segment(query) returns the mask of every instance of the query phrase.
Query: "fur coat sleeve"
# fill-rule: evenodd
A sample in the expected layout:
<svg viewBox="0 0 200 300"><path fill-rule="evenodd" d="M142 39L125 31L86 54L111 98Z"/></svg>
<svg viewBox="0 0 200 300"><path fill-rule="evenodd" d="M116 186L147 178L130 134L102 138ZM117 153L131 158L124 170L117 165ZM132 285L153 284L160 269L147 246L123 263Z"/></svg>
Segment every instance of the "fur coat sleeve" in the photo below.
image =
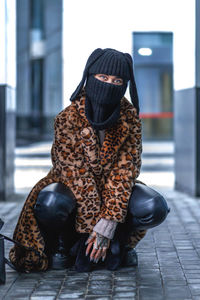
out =
<svg viewBox="0 0 200 300"><path fill-rule="evenodd" d="M128 199L130 198L133 187L136 179L139 175L141 164L142 143L141 126L141 120L135 116L134 121L132 125L128 136L122 145L118 153L117 158L111 169L110 173L103 188L102 195L103 205L101 211L101 217L108 219L114 220L118 222L124 222L127 213Z"/></svg>

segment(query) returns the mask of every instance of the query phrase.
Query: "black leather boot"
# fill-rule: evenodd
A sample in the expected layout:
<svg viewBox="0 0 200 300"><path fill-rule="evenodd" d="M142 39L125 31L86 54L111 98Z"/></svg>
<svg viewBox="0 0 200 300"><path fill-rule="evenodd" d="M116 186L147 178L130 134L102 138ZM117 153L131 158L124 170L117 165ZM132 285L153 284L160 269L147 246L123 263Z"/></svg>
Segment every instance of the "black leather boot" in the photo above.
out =
<svg viewBox="0 0 200 300"><path fill-rule="evenodd" d="M58 239L58 243L56 248L54 252L49 256L49 263L50 261L49 267L52 269L58 269L56 270L68 268L72 266L74 262L73 258L72 257L69 253L67 253L64 240L63 239L62 235L59 235Z"/></svg>
<svg viewBox="0 0 200 300"><path fill-rule="evenodd" d="M138 257L135 249L133 248L125 247L125 251L121 266L123 267L127 267L136 266L138 265Z"/></svg>
<svg viewBox="0 0 200 300"><path fill-rule="evenodd" d="M112 271L117 270L121 265L124 257L125 251L124 253L125 248L123 246L120 242L118 238L115 238L115 239L111 241L110 247L108 250L107 257L106 255L105 265L107 269Z"/></svg>
<svg viewBox="0 0 200 300"><path fill-rule="evenodd" d="M88 234L82 234L82 237L79 239L78 244L77 246L76 244L77 253L76 251L76 256L75 267L77 272L90 272L92 269L92 263L90 260L90 255L86 256L86 249L88 245L85 245L85 243L87 240L89 236Z"/></svg>
<svg viewBox="0 0 200 300"><path fill-rule="evenodd" d="M39 193L36 204L34 208L34 213L36 218L45 242L45 252L49 259L49 264L50 268L55 269L62 269L71 266L72 262L72 258L69 254L70 244L73 239L74 231L74 220L76 213L75 208L76 202L71 191L67 187L60 183L53 183L46 187Z"/></svg>

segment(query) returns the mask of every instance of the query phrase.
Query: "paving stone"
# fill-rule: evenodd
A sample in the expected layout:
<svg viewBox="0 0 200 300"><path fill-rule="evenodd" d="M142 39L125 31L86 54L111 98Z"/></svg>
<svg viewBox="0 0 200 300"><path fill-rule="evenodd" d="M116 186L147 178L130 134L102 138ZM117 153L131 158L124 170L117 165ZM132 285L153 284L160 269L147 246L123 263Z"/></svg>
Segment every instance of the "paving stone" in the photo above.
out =
<svg viewBox="0 0 200 300"><path fill-rule="evenodd" d="M179 275L175 274L162 274L163 280L172 280L170 281L174 280L177 281L181 281L185 279L185 276L182 274Z"/></svg>
<svg viewBox="0 0 200 300"><path fill-rule="evenodd" d="M91 280L109 280L110 278L110 274L105 275L97 274L91 274L90 279Z"/></svg>
<svg viewBox="0 0 200 300"><path fill-rule="evenodd" d="M193 295L197 296L198 294L200 297L200 283L195 283L197 284L193 283L195 284L190 284L188 285L192 294Z"/></svg>
<svg viewBox="0 0 200 300"><path fill-rule="evenodd" d="M128 298L129 297L124 298L126 297L119 296L115 296L111 299L118 300L127 300ZM131 296L130 300L131 299L132 300L136 300L137 298L137 296Z"/></svg>
<svg viewBox="0 0 200 300"><path fill-rule="evenodd" d="M54 300L57 298L54 296L49 296L43 295L45 296L32 296L31 295L30 300Z"/></svg>
<svg viewBox="0 0 200 300"><path fill-rule="evenodd" d="M160 269L161 269L161 273L164 274L175 274L175 275L177 274L181 275L180 274L182 275L183 273L182 269L179 265L179 267L165 267L161 266Z"/></svg>
<svg viewBox="0 0 200 300"><path fill-rule="evenodd" d="M31 295L15 295L11 297L11 298L9 297L11 296L5 296L7 297L4 299L8 300L6 299L10 299L8 298L13 299L22 300L27 299L25 300L30 299Z"/></svg>
<svg viewBox="0 0 200 300"><path fill-rule="evenodd" d="M181 266L180 262L168 261L159 261L159 264L161 268L164 267L162 268L166 267L170 268L173 267L180 268Z"/></svg>
<svg viewBox="0 0 200 300"><path fill-rule="evenodd" d="M140 286L139 289L139 299L142 300L164 300L164 297L162 288L157 288L150 286Z"/></svg>
<svg viewBox="0 0 200 300"><path fill-rule="evenodd" d="M88 288L88 294L86 295L103 295L110 296L108 295L112 294L112 290L110 289L96 289Z"/></svg>
<svg viewBox="0 0 200 300"><path fill-rule="evenodd" d="M40 280L39 279L39 284L42 285L59 286L61 284L62 280L52 280L52 278L45 277L47 278Z"/></svg>
<svg viewBox="0 0 200 300"><path fill-rule="evenodd" d="M182 286L183 284L183 286L187 285L187 282L189 281L183 280L178 280L180 281L176 280L163 280L163 284L167 286Z"/></svg>
<svg viewBox="0 0 200 300"><path fill-rule="evenodd" d="M111 289L112 285L112 284L111 282L103 281L98 281L100 282L96 281L90 281L88 285L89 288L94 289Z"/></svg>
<svg viewBox="0 0 200 300"><path fill-rule="evenodd" d="M82 292L77 292L79 291L71 293L70 292L62 293L59 295L59 299L80 299L82 296L82 298L84 297L84 293ZM78 287L77 288L78 290Z"/></svg>
<svg viewBox="0 0 200 300"><path fill-rule="evenodd" d="M7 299L17 299L18 300L22 298L29 299L29 298L31 295L31 293L22 293L16 294L18 293L14 294L9 294L4 298Z"/></svg>
<svg viewBox="0 0 200 300"><path fill-rule="evenodd" d="M86 288L88 284L88 282L82 283L76 283L76 282L72 284L73 283L65 282L64 282L61 288L62 289L74 288L72 287L77 288L78 285L79 289L86 289Z"/></svg>
<svg viewBox="0 0 200 300"><path fill-rule="evenodd" d="M164 289L164 291L166 299L171 299L182 300L187 298L192 299L191 293L188 287L189 286L181 286L181 289L180 286L165 286Z"/></svg>
<svg viewBox="0 0 200 300"><path fill-rule="evenodd" d="M90 295L87 296L83 299L89 300L93 299L98 300L109 300L112 298L110 297L100 297L92 295L88 296Z"/></svg>
<svg viewBox="0 0 200 300"><path fill-rule="evenodd" d="M199 270L200 272L200 266L199 265L195 265L191 264L189 265L182 265L182 268L186 270Z"/></svg>
<svg viewBox="0 0 200 300"><path fill-rule="evenodd" d="M51 290L45 289L47 290L36 290L33 292L33 296L39 296L37 297L45 295L50 296L56 296L58 293L58 291Z"/></svg>
<svg viewBox="0 0 200 300"><path fill-rule="evenodd" d="M182 266L187 265L185 266L190 265L195 265L200 266L200 259L196 260L183 259L179 258L180 262Z"/></svg>
<svg viewBox="0 0 200 300"><path fill-rule="evenodd" d="M114 282L114 286L123 287L123 286L127 286L128 285L130 287L136 287L136 281L127 281L129 282L123 281L117 281L119 282Z"/></svg>
<svg viewBox="0 0 200 300"><path fill-rule="evenodd" d="M135 277L137 273L137 270L136 269L132 269L126 270L123 269L115 272L115 277L120 277L124 276L124 273L127 277L127 274L132 277Z"/></svg>
<svg viewBox="0 0 200 300"><path fill-rule="evenodd" d="M37 290L55 290L60 288L61 284L61 282L58 286L58 284L53 285L55 284L50 285L52 284L42 283L41 285L41 283L37 286Z"/></svg>
<svg viewBox="0 0 200 300"><path fill-rule="evenodd" d="M136 289L136 286L132 286L132 287L128 285L124 286L115 286L114 289L115 292L129 292L134 291L135 293Z"/></svg>
<svg viewBox="0 0 200 300"><path fill-rule="evenodd" d="M113 295L113 299L116 299L114 298L119 297L120 299L120 297L132 299L132 297L135 297L136 296L136 292L134 291L129 291L127 292L114 292Z"/></svg>
<svg viewBox="0 0 200 300"><path fill-rule="evenodd" d="M191 278L193 279L188 278L187 281L189 284L200 284L200 278L196 279L195 277L195 279Z"/></svg>
<svg viewBox="0 0 200 300"><path fill-rule="evenodd" d="M138 266L140 268L149 269L147 270L158 269L159 268L159 264L158 263L152 264L154 263L143 262L141 263L139 263Z"/></svg>
<svg viewBox="0 0 200 300"><path fill-rule="evenodd" d="M71 286L67 287L62 287L60 290L60 291L62 294L67 293L67 294L69 293L73 293L78 291L84 293L86 292L87 288L87 286L83 287L77 286Z"/></svg>

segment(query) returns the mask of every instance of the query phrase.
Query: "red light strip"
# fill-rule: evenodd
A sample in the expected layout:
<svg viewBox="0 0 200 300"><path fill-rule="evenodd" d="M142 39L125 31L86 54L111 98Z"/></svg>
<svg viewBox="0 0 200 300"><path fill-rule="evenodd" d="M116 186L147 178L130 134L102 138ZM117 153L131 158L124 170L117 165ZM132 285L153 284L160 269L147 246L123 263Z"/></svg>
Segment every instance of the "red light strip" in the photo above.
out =
<svg viewBox="0 0 200 300"><path fill-rule="evenodd" d="M158 113L141 113L139 114L141 119L142 117L143 119L148 118L173 118L173 112L162 112Z"/></svg>

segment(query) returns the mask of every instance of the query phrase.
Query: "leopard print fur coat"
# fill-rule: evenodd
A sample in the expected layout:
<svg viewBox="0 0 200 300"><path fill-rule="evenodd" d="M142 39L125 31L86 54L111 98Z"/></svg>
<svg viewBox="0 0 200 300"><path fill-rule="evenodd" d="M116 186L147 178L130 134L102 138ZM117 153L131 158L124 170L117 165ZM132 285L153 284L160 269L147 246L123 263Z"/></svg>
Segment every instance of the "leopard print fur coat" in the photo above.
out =
<svg viewBox="0 0 200 300"><path fill-rule="evenodd" d="M26 250L15 245L10 251L10 260L19 270L46 270L48 266L48 260L44 252L44 241L33 213L33 209L37 199L38 193L46 186L54 182L61 182L71 189L77 201L76 230L80 233L90 233L101 217L119 222L124 222L127 212L128 201L130 197L135 181L139 174L141 165L141 153L142 149L141 136L141 121L137 115L136 110L133 106L125 97L121 100L120 117L116 125L110 128L105 131L105 137L102 147L96 133L89 123L85 115L85 97L83 93L55 117L55 136L51 151L52 164L53 166L47 175L36 184L31 191L26 200L14 232L14 239L18 241L26 247L30 247L36 250ZM145 235L145 231L138 231L133 233L129 243L134 247L139 240Z"/></svg>

